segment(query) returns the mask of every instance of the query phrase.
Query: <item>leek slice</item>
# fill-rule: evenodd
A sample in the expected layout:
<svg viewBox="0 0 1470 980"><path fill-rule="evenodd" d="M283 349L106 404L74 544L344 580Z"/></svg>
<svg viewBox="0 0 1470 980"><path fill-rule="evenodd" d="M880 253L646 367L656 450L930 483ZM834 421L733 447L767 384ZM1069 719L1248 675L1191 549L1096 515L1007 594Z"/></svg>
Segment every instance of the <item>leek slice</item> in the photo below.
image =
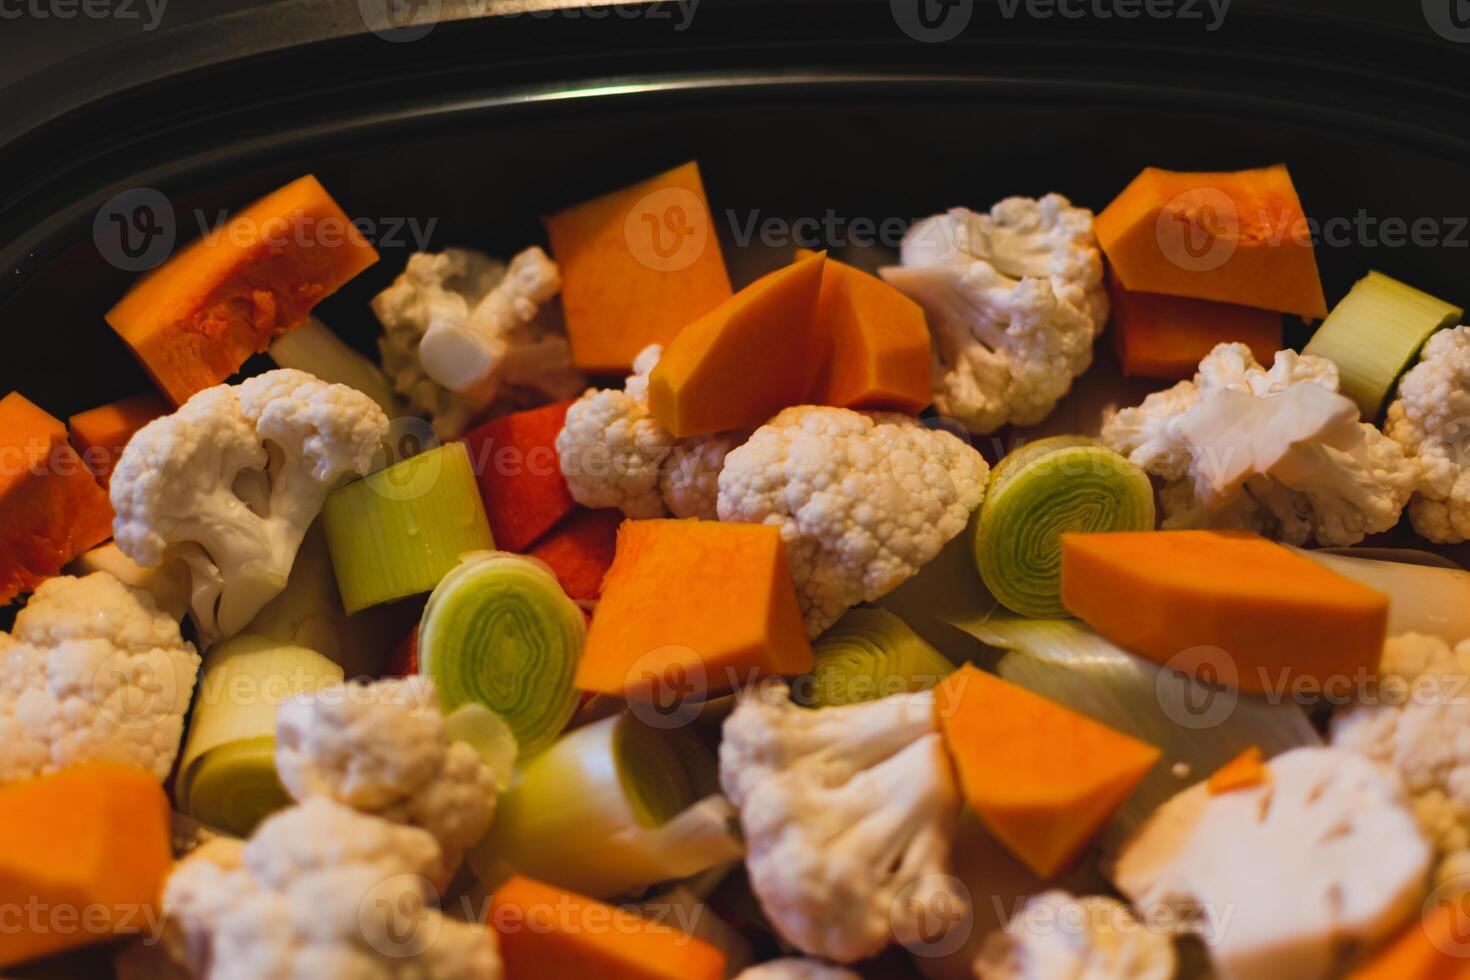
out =
<svg viewBox="0 0 1470 980"><path fill-rule="evenodd" d="M311 693L343 680L343 668L315 651L254 634L239 634L206 652L188 736L179 765L176 793L178 808L201 822L246 837L260 819L291 802L276 775L274 756L275 715L280 704L295 696Z"/></svg>
<svg viewBox="0 0 1470 980"><path fill-rule="evenodd" d="M1365 421L1376 422L1397 381L1432 333L1461 322L1464 310L1373 270L1334 307L1302 352L1328 358L1339 366L1341 392L1357 403Z"/></svg>
<svg viewBox="0 0 1470 980"><path fill-rule="evenodd" d="M493 548L493 540L468 452L464 444L456 442L430 450L332 491L323 507L323 519L332 559L345 609L348 613L433 589L465 552Z"/></svg>
<svg viewBox="0 0 1470 980"><path fill-rule="evenodd" d="M926 690L933 687L954 670L954 666L896 615L883 608L855 608L848 611L813 644L816 665L812 673L811 690L804 692L803 702L815 707L843 705L880 699L894 694Z"/></svg>
<svg viewBox="0 0 1470 980"><path fill-rule="evenodd" d="M468 853L469 864L491 887L512 870L596 898L609 898L659 883L687 877L743 857L743 846L733 831L737 811L713 789L717 784L717 763L712 752L687 730L653 730L626 713L572 731L519 768L511 789L498 801L496 819L484 841Z"/></svg>
<svg viewBox="0 0 1470 980"><path fill-rule="evenodd" d="M1367 587L1386 594L1390 601L1387 630L1389 636L1412 632L1438 636L1452 645L1470 637L1470 570L1424 565L1416 552L1405 552L1411 559L1403 562L1313 550L1295 549L1304 556ZM1376 554L1392 554L1375 549Z"/></svg>
<svg viewBox="0 0 1470 980"><path fill-rule="evenodd" d="M994 469L974 533L975 560L983 581L994 596L1011 611L1033 617L1066 617L1060 598L1061 537L1062 533L1152 530L1155 523L1154 494L1148 476L1129 460L1083 436L1056 436L1034 442L1007 455Z"/></svg>
<svg viewBox="0 0 1470 980"><path fill-rule="evenodd" d="M271 341L269 355L280 367L301 370L329 383L346 385L366 394L380 405L390 418L396 417L401 410L390 380L378 365L345 342L316 317L309 317L304 323Z"/></svg>
<svg viewBox="0 0 1470 980"><path fill-rule="evenodd" d="M502 792L509 787L511 775L518 755L518 744L514 734L504 720L482 704L471 702L463 705L446 716L444 724L445 736L452 741L462 741L472 746L495 774L498 787Z"/></svg>
<svg viewBox="0 0 1470 980"><path fill-rule="evenodd" d="M437 584L425 607L418 640L419 672L435 680L441 707L448 712L472 701L486 705L509 726L523 755L532 756L554 742L577 708L578 695L573 684L585 637L587 623L579 607L565 593L553 573L538 560L503 552L472 552Z"/></svg>

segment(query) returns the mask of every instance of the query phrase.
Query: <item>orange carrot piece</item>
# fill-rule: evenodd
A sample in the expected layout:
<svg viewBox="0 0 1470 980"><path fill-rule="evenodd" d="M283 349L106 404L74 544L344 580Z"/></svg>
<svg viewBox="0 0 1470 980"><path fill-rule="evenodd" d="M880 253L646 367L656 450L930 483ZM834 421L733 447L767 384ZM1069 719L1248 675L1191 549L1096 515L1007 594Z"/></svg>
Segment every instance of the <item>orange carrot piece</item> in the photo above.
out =
<svg viewBox="0 0 1470 980"><path fill-rule="evenodd" d="M731 288L697 164L690 162L630 187L571 207L544 220L553 253L562 273L562 306L575 366L590 373L626 373L638 352L651 343L669 344L682 329L730 297Z"/></svg>
<svg viewBox="0 0 1470 980"><path fill-rule="evenodd" d="M533 980L551 978L595 980L719 980L723 974L726 956L717 948L668 924L645 919L629 909L610 905L517 875L495 889L486 923L498 933L506 980Z"/></svg>
<svg viewBox="0 0 1470 980"><path fill-rule="evenodd" d="M110 475L127 444L135 433L149 422L171 412L171 407L157 393L147 392L73 415L68 422L72 442L80 453L84 462L105 488L108 484Z"/></svg>
<svg viewBox="0 0 1470 980"><path fill-rule="evenodd" d="M67 562L110 537L113 514L108 497L67 439L64 425L16 392L0 400L0 604L7 603L58 573Z"/></svg>
<svg viewBox="0 0 1470 980"><path fill-rule="evenodd" d="M1213 795L1219 795L1233 790L1258 786L1265 782L1268 776L1268 772L1264 764L1262 750L1257 746L1250 746L1210 776L1207 782L1209 793Z"/></svg>
<svg viewBox="0 0 1470 980"><path fill-rule="evenodd" d="M1193 377L1200 361L1219 343L1238 342L1246 344L1260 363L1270 363L1284 344L1281 313L1231 304L1126 290L1111 268L1107 277L1113 312L1109 329L1113 348L1125 375L1179 380Z"/></svg>
<svg viewBox="0 0 1470 980"><path fill-rule="evenodd" d="M379 258L377 252L313 175L290 183L238 212L224 227L205 234L141 279L106 315L107 321L128 344L164 394L177 406L204 388L219 384L238 371L248 357L266 350L273 339L303 323L314 306Z"/></svg>

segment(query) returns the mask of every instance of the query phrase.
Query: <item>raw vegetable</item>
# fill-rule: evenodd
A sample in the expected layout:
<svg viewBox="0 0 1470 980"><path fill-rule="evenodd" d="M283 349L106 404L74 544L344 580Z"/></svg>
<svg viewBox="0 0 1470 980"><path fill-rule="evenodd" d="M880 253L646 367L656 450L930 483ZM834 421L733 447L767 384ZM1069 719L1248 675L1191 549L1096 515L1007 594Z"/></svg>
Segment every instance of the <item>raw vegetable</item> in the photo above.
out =
<svg viewBox="0 0 1470 980"><path fill-rule="evenodd" d="M504 552L470 552L436 585L425 608L417 641L419 672L435 681L441 706L448 712L473 701L487 706L509 725L524 756L530 757L553 743L576 710L578 696L573 683L587 630L581 609L565 594L549 569L534 560Z"/></svg>
<svg viewBox="0 0 1470 980"><path fill-rule="evenodd" d="M269 355L278 366L302 371L329 383L346 385L370 396L391 419L399 414L400 406L388 376L371 360L352 347L316 317L310 316L297 327L270 342Z"/></svg>
<svg viewBox="0 0 1470 980"><path fill-rule="evenodd" d="M731 289L697 164L690 162L640 183L569 208L544 220L552 251L563 273L563 306L575 366L590 373L616 373L628 371L636 354L649 344L667 344L685 327L730 297Z"/></svg>
<svg viewBox="0 0 1470 980"><path fill-rule="evenodd" d="M498 886L494 893L487 922L499 933L506 980L530 980L537 977L592 978L599 980L720 980L724 975L725 955L711 945L664 922L643 918L627 908L609 906L582 895L519 875Z"/></svg>
<svg viewBox="0 0 1470 980"><path fill-rule="evenodd" d="M149 391L73 415L68 419L71 440L81 455L83 461L103 486L107 486L112 471L126 444L141 427L154 419L171 412L171 406L158 394Z"/></svg>
<svg viewBox="0 0 1470 980"><path fill-rule="evenodd" d="M549 566L568 595L575 600L586 601L600 598L604 579L615 558L617 532L624 519L622 512L615 509L595 509L579 508L528 549L528 554Z"/></svg>
<svg viewBox="0 0 1470 980"><path fill-rule="evenodd" d="M1098 895L1077 898L1065 890L1053 889L1032 896L1016 908L1005 928L987 936L973 975L984 980L1055 980L1062 977L1077 980L1174 980L1179 968L1171 936L1142 923L1128 906L1108 896Z"/></svg>
<svg viewBox="0 0 1470 980"><path fill-rule="evenodd" d="M1463 952L1465 945L1463 926L1464 907L1461 900L1442 899L1424 911L1422 917L1411 920L1398 936L1372 953L1369 959L1347 974L1347 980L1465 980L1467 966Z"/></svg>
<svg viewBox="0 0 1470 980"><path fill-rule="evenodd" d="M391 650L382 674L388 677L404 677L418 674L418 654L417 650L419 629L417 624Z"/></svg>
<svg viewBox="0 0 1470 980"><path fill-rule="evenodd" d="M761 278L680 331L666 346L648 380L648 404L653 417L676 438L712 434L723 430L756 427L784 408L808 402L816 392L824 366L832 352L832 336L820 330L816 314L826 255L815 254Z"/></svg>
<svg viewBox="0 0 1470 980"><path fill-rule="evenodd" d="M132 588L141 589L152 597L157 607L175 621L181 620L188 613L190 598L189 570L182 561L167 561L150 569L140 566L120 550L115 543L110 542L80 554L66 569L68 574L82 577L98 572L106 572Z"/></svg>
<svg viewBox="0 0 1470 980"><path fill-rule="evenodd" d="M986 587L1008 610L1034 618L1057 618L1067 615L1060 599L1061 535L1068 532L1144 531L1154 529L1154 490L1146 474L1125 458L1086 437L1059 436L1040 440L1011 452L994 468L974 532L975 561Z"/></svg>
<svg viewBox="0 0 1470 980"><path fill-rule="evenodd" d="M1231 172L1175 172L1147 167L1097 217L1095 225L1098 241L1120 281L1129 290L1240 304L1321 319L1327 312L1310 231L1286 165Z"/></svg>
<svg viewBox="0 0 1470 980"><path fill-rule="evenodd" d="M1067 610L1125 649L1180 670L1215 670L1224 685L1255 693L1294 687L1306 681L1318 690L1337 679L1374 673L1385 637L1389 598L1256 535L1243 532L1177 531L1063 536L1062 599Z"/></svg>
<svg viewBox="0 0 1470 980"><path fill-rule="evenodd" d="M1333 552L1319 549L1300 549L1298 553L1349 579L1390 597L1386 631L1389 636L1412 632L1437 636L1451 643L1470 637L1470 572L1457 568L1433 567L1413 561L1391 559L1394 551L1374 552L1382 557L1356 557L1354 548ZM1406 559L1413 553L1402 552Z"/></svg>
<svg viewBox="0 0 1470 980"><path fill-rule="evenodd" d="M854 608L821 635L813 645L815 660L810 690L803 701L815 707L827 707L876 700L898 693L926 690L936 685L954 670L953 665L891 612L878 608Z"/></svg>
<svg viewBox="0 0 1470 980"><path fill-rule="evenodd" d="M116 934L141 931L153 919L171 863L168 801L154 776L142 770L105 763L88 763L37 779L19 782L0 788L0 838L6 842L0 857L0 906L10 911L11 925L0 931L0 967L9 967L32 958L91 943L108 941Z"/></svg>
<svg viewBox="0 0 1470 980"><path fill-rule="evenodd" d="M1470 327L1460 326L1434 334L1425 344L1419 361L1400 381L1396 399L1389 405L1383 432L1402 446L1406 455L1419 466L1420 477L1408 509L1414 531L1431 542L1456 545L1470 538L1470 463L1465 444L1470 408Z"/></svg>
<svg viewBox="0 0 1470 980"><path fill-rule="evenodd" d="M467 551L491 549L494 544L467 450L462 443L449 443L403 461L339 489L328 496L322 514L334 566L346 612L353 613L370 606L432 590Z"/></svg>
<svg viewBox="0 0 1470 980"><path fill-rule="evenodd" d="M797 675L811 670L813 662L780 532L774 526L688 520L625 521L618 530L615 560L604 581L603 594L594 613L576 683L578 689L638 700L667 697L667 684L694 685L686 693L695 700L721 694L763 675Z"/></svg>
<svg viewBox="0 0 1470 980"><path fill-rule="evenodd" d="M653 730L628 714L618 714L569 732L542 753L521 761L514 785L501 799L488 837L468 853L469 864L491 886L510 870L603 899L665 881L689 876L741 857L744 849L729 828L734 809L718 793L716 760L689 729Z"/></svg>
<svg viewBox="0 0 1470 980"><path fill-rule="evenodd" d="M1118 280L1115 272L1109 269L1108 284L1112 307L1111 337L1113 349L1125 375L1181 380L1192 377L1200 360L1221 342L1243 342L1257 359L1265 362L1284 346L1281 313L1238 305L1128 290Z"/></svg>
<svg viewBox="0 0 1470 980"><path fill-rule="evenodd" d="M505 416L470 431L464 438L475 472L492 534L497 546L511 552L522 552L577 506L561 473L555 442L572 401L565 401Z"/></svg>
<svg viewBox="0 0 1470 980"><path fill-rule="evenodd" d="M205 657L201 683L179 769L175 792L178 808L204 823L240 835L248 835L261 819L291 803L278 778L274 758L277 709L289 699L343 681L342 668L315 651L258 635L240 634L210 649Z"/></svg>
<svg viewBox="0 0 1470 980"><path fill-rule="evenodd" d="M0 604L7 603L58 573L68 561L110 537L113 514L106 495L67 440L63 424L14 391L0 400L0 452L7 464L0 474Z"/></svg>
<svg viewBox="0 0 1470 980"><path fill-rule="evenodd" d="M471 746L495 774L498 789L503 792L508 788L519 750L515 735L506 722L484 705L476 702L467 702L444 717L444 735L451 741L461 741Z"/></svg>
<svg viewBox="0 0 1470 980"><path fill-rule="evenodd" d="M1460 322L1463 310L1378 272L1370 270L1333 309L1306 346L1302 353L1327 358L1338 364L1342 392L1357 404L1365 421L1376 422L1400 375L1407 369L1431 334Z"/></svg>
<svg viewBox="0 0 1470 980"><path fill-rule="evenodd" d="M922 307L877 277L830 258L824 263L817 312L817 329L831 338L832 353L813 395L814 403L863 410L887 410L916 415L933 400L930 375L930 338ZM798 249L798 260L812 253Z"/></svg>
<svg viewBox="0 0 1470 980"><path fill-rule="evenodd" d="M935 708L967 803L979 814L986 826L1040 877L1054 876L1082 852L1160 758L1158 749L967 664L936 688Z"/></svg>
<svg viewBox="0 0 1470 980"><path fill-rule="evenodd" d="M1263 760L1261 749L1257 746L1251 746L1243 751L1240 755L1212 774L1207 781L1209 792L1214 795L1239 789L1262 785L1268 775Z"/></svg>
<svg viewBox="0 0 1470 980"><path fill-rule="evenodd" d="M208 232L140 280L106 315L107 321L128 344L161 389L176 405L235 374L251 355L265 351L274 338L300 325L315 305L378 259L378 254L314 176L307 175L279 189L237 212L224 226Z"/></svg>

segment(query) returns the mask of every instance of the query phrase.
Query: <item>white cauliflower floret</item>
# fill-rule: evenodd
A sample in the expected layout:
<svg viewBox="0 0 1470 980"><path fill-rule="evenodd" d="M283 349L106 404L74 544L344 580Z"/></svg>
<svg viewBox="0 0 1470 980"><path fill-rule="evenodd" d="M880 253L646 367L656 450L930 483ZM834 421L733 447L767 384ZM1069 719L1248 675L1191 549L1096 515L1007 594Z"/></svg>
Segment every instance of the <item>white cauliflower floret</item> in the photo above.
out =
<svg viewBox="0 0 1470 980"><path fill-rule="evenodd" d="M419 675L406 678L331 686L281 704L276 717L276 763L281 782L296 801L325 796L364 812L429 831L444 852L445 866L435 880L445 883L460 863L464 851L485 836L494 814L497 791L496 775L471 745L447 738L433 682Z"/></svg>
<svg viewBox="0 0 1470 980"><path fill-rule="evenodd" d="M1452 648L1441 638L1411 633L1391 638L1385 645L1377 696L1369 703L1359 704L1337 714L1332 721L1332 744L1360 753L1397 775L1407 788L1419 824L1441 855L1440 876L1443 880L1463 871L1470 860L1470 639Z"/></svg>
<svg viewBox="0 0 1470 980"><path fill-rule="evenodd" d="M1124 904L1105 896L1074 897L1066 891L1052 890L1032 897L1004 928L988 936L973 969L978 980L1172 980L1176 973L1177 961L1170 936L1148 929Z"/></svg>
<svg viewBox="0 0 1470 980"><path fill-rule="evenodd" d="M1397 444L1371 425L1360 421L1356 405L1338 393L1338 369L1329 359L1282 350L1269 370L1256 363L1247 346L1220 343L1202 361L1194 379L1149 396L1140 406L1124 409L1104 422L1103 442L1164 482L1160 495L1164 528L1233 528L1250 530L1293 544L1352 545L1370 534L1391 529L1398 521L1416 480L1416 468Z"/></svg>
<svg viewBox="0 0 1470 980"><path fill-rule="evenodd" d="M779 936L803 952L846 963L876 954L893 940L916 941L923 923L937 921L968 904L947 872L950 839L961 805L936 717L932 692L814 710L793 705L786 685L775 681L748 690L724 725L719 774L725 794L739 809L751 887Z"/></svg>
<svg viewBox="0 0 1470 980"><path fill-rule="evenodd" d="M858 602L876 600L913 575L962 530L985 494L990 469L979 453L951 433L929 428L908 416L886 413L862 413L840 408L806 406L785 409L726 457L719 479L719 520L771 524L781 529L808 632L813 638Z"/></svg>
<svg viewBox="0 0 1470 980"><path fill-rule="evenodd" d="M222 385L199 391L175 412L146 424L128 443L111 478L115 542L126 555L146 568L176 557L190 568L191 611L200 633L212 639L233 636L285 587L298 547L329 493L339 483L368 471L390 424L381 407L367 395L342 385L328 385L303 372L283 368L253 377L236 386Z"/></svg>
<svg viewBox="0 0 1470 980"><path fill-rule="evenodd" d="M1213 795L1203 782L1175 796L1155 812L1124 848L1112 877L1120 890L1155 923L1171 915L1178 929L1199 934L1220 980L1319 980L1333 974L1345 951L1386 937L1418 909L1424 895L1431 850L1416 825L1399 785L1362 756L1336 748L1299 748L1271 760L1264 783Z"/></svg>
<svg viewBox="0 0 1470 980"><path fill-rule="evenodd" d="M924 306L933 334L935 408L976 433L989 433L1006 424L1030 425L1041 422L1092 362L1092 343L1107 321L1108 305L1091 211L1073 207L1065 197L1053 193L1038 200L1012 196L995 205L987 216L959 207L917 223L903 239L900 265L880 269L883 278Z"/></svg>
<svg viewBox="0 0 1470 980"><path fill-rule="evenodd" d="M182 640L178 624L161 611L144 591L128 588L108 573L94 573L83 578L55 577L40 584L16 619L11 634L0 633L0 784L49 773L83 761L106 761L135 766L152 772L160 781L166 780L178 751L185 717L201 663L193 645Z"/></svg>
<svg viewBox="0 0 1470 980"><path fill-rule="evenodd" d="M651 414L647 394L648 378L661 356L662 347L650 345L638 354L623 389L589 389L570 408L556 444L560 466L574 500L592 508L617 508L636 520L672 515L715 519L717 479L727 453L748 434L729 432L677 440Z"/></svg>
<svg viewBox="0 0 1470 980"><path fill-rule="evenodd" d="M1470 539L1470 458L1466 454L1466 441L1470 436L1470 327L1462 326L1434 334L1425 345L1419 362L1401 378L1395 399L1389 406L1384 429L1420 467L1419 480L1408 509L1415 530L1429 541L1451 544Z"/></svg>
<svg viewBox="0 0 1470 980"><path fill-rule="evenodd" d="M569 347L553 300L560 289L560 271L541 249L533 246L514 256L509 267L475 251L451 248L439 253L416 253L410 257L402 274L371 303L385 331L380 343L383 367L412 412L428 416L442 439L458 438L476 417L505 412L571 397L585 385L585 378L572 367Z"/></svg>
<svg viewBox="0 0 1470 980"><path fill-rule="evenodd" d="M167 884L162 904L172 926L178 928L192 973L201 980L263 980L267 978L330 977L357 980L499 980L501 969L496 938L488 929L448 919L433 907L438 897L428 878L443 861L433 838L420 829L395 825L318 797L267 818L237 856L224 853L219 864L205 851L177 865Z"/></svg>
<svg viewBox="0 0 1470 980"><path fill-rule="evenodd" d="M766 962L749 968L740 973L734 980L860 980L858 974L844 968L812 959L785 958Z"/></svg>

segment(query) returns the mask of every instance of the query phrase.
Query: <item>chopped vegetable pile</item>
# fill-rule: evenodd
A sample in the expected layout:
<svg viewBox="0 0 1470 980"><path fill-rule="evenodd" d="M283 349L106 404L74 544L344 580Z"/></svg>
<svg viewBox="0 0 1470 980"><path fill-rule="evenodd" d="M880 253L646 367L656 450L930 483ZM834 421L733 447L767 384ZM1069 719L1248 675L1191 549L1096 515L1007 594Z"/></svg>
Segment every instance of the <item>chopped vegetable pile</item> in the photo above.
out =
<svg viewBox="0 0 1470 980"><path fill-rule="evenodd" d="M1097 213L1057 193L947 209L917 221L875 275L808 249L753 282L731 281L695 162L596 198L553 202L545 236L502 261L472 247L442 247L387 271L362 235L262 246L260 228L297 212L350 224L346 210L310 175L267 195L139 281L105 316L158 387L59 420L16 391L0 400L0 482L0 599L16 607L0 653L0 970L108 943L121 978L399 980L887 980L1274 980L1462 977L1470 855L1470 576L1448 548L1470 539L1470 331L1461 308L1371 269L1329 309L1311 239L1289 233L1306 215L1286 165L1217 174L1145 169ZM314 316L318 305L359 274L375 281L376 360ZM674 218L691 251L643 248L638 234Z"/></svg>

